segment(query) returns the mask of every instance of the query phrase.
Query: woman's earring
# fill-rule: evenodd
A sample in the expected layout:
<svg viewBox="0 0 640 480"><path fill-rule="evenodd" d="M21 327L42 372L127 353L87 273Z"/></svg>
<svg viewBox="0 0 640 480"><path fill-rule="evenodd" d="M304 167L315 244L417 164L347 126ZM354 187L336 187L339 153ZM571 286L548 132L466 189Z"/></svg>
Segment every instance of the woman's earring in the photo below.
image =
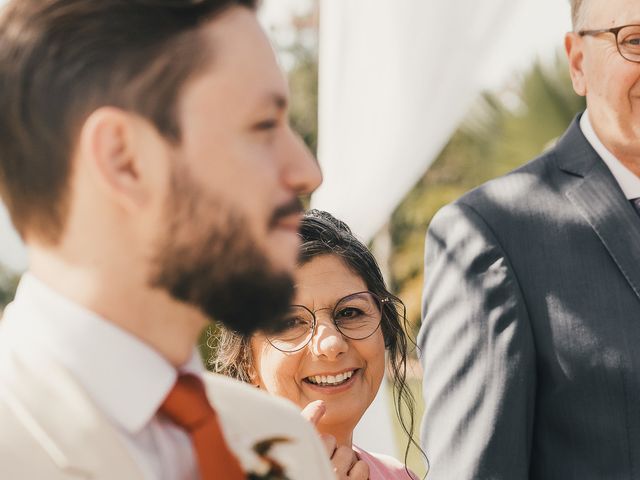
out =
<svg viewBox="0 0 640 480"><path fill-rule="evenodd" d="M250 383L254 383L255 388L260 388L257 376L257 373L253 367L254 366L249 366L246 372Z"/></svg>

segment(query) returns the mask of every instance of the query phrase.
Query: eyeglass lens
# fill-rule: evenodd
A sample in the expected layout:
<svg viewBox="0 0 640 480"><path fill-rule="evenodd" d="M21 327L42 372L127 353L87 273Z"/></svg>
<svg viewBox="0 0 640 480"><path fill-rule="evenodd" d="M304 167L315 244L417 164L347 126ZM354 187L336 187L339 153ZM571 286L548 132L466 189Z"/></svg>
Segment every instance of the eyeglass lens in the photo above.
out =
<svg viewBox="0 0 640 480"><path fill-rule="evenodd" d="M360 292L343 298L333 307L332 318L334 324L341 334L350 339L357 340L369 337L377 330L381 320L381 304L379 299L370 292ZM285 329L276 334L271 335L267 338L275 348L284 351L291 352L301 349L310 341L313 334L314 314L304 306L292 305L285 319Z"/></svg>
<svg viewBox="0 0 640 480"><path fill-rule="evenodd" d="M621 55L627 59L634 62L640 62L640 25L631 25L623 28L619 31L617 36L618 48Z"/></svg>

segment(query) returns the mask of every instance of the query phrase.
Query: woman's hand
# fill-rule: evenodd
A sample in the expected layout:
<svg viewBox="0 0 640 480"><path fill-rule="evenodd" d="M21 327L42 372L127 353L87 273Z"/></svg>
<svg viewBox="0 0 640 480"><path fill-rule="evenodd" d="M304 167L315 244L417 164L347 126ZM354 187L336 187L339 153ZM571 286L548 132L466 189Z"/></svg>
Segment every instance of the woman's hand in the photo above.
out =
<svg viewBox="0 0 640 480"><path fill-rule="evenodd" d="M334 471L338 480L342 480L346 479L353 480L368 480L369 476L369 468L367 464L358 458L350 446L338 446L334 436L326 434L320 434L333 466ZM318 400L308 404L301 412L302 416L315 426L326 412L326 408L323 401Z"/></svg>

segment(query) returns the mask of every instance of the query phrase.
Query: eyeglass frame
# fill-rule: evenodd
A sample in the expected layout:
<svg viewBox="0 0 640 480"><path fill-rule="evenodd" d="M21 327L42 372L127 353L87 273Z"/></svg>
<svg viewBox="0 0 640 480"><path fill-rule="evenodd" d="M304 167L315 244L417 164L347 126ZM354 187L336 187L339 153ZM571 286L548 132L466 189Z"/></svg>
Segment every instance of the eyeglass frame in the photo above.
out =
<svg viewBox="0 0 640 480"><path fill-rule="evenodd" d="M595 36L600 35L604 33L610 33L614 34L616 46L619 53L624 59L633 63L640 63L640 53L638 60L633 60L628 58L624 55L620 49L620 43L618 39L618 35L620 31L628 27L636 27L640 28L640 24L631 24L605 29L600 29L590 30L586 29L580 30L576 32L580 37L589 36Z"/></svg>
<svg viewBox="0 0 640 480"><path fill-rule="evenodd" d="M346 295L338 300L331 310L331 320L337 331L345 338L356 341L368 339L377 332L380 328L384 314L384 306L392 303L393 299L388 296L382 298L375 293L368 290L356 292ZM370 294L379 302L380 308L380 319L376 327L371 333L364 337L358 338L353 338L345 334L336 323L334 315L336 309L344 299L364 293ZM293 350L284 350L274 345L268 334L266 337L267 340L272 347L283 353L295 353L300 351L308 345L316 334L316 330L318 323L316 315L316 312L330 309L330 307L325 307L317 309L313 311L304 305L293 304L289 307L300 307L312 314L313 322L310 329L311 334L306 342L305 342L299 347Z"/></svg>

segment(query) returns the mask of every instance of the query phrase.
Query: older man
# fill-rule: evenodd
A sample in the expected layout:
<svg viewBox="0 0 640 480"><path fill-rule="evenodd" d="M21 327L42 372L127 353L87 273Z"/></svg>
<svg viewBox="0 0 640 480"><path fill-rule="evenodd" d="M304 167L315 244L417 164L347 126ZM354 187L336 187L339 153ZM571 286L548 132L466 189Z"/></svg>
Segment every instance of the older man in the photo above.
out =
<svg viewBox="0 0 640 480"><path fill-rule="evenodd" d="M0 477L4 479L285 479L334 479L328 456L313 429L291 406L228 379L205 375L194 347L199 334L213 316L242 333L277 327L276 319L288 307L299 244L300 195L315 190L321 179L317 164L287 123L287 85L255 16L254 0L11 0L0 13L0 193L30 252L29 272L22 279L14 302L6 310L0 329ZM343 476L366 478L366 471L355 457L342 456L334 467Z"/></svg>
<svg viewBox="0 0 640 480"><path fill-rule="evenodd" d="M588 110L577 118L554 148L518 170L486 184L442 209L432 221L427 237L425 263L424 322L419 339L424 367L426 412L422 431L433 480L483 479L606 480L640 478L640 199L640 3L636 0L572 0L574 30L564 39L575 92L586 97Z"/></svg>

